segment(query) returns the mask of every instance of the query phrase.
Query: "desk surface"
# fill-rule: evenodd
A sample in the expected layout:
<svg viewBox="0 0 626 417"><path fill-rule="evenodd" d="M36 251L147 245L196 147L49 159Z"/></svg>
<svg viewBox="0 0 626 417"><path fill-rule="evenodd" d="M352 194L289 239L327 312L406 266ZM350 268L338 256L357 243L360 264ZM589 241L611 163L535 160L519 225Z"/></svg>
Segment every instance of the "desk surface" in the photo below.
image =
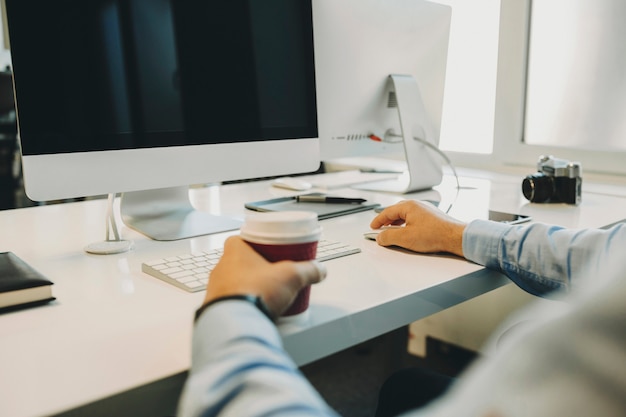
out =
<svg viewBox="0 0 626 417"><path fill-rule="evenodd" d="M193 311L201 304L204 293L188 293L141 272L141 263L150 259L222 246L224 239L235 232L170 242L152 241L125 227L121 231L125 238L134 240L135 248L129 253L108 256L88 255L82 249L86 244L103 239L106 200L34 207L0 212L0 251L12 251L50 278L57 301L51 305L0 315L0 415L19 417L47 415L71 409L184 372L189 368ZM311 362L432 314L503 285L509 282L500 275L459 258L443 255L423 255L381 247L362 238L374 214L370 211L322 221L323 237L340 240L361 248L363 253L327 262L329 274L325 282L314 287L308 317L295 323L282 323L280 327L286 348L299 366ZM456 194L453 179L446 176L441 186L427 192L403 196L341 189L341 196L363 196L387 206L405 198L440 199L444 209L454 200L450 213L461 219L485 218L488 209L531 214L536 220L572 227L597 227L626 218L626 198L608 193L584 193L581 206L527 204L520 192L520 177L473 172L461 178L462 189ZM243 217L245 202L295 194L270 187L268 181L192 189L192 199L197 207L210 212Z"/></svg>

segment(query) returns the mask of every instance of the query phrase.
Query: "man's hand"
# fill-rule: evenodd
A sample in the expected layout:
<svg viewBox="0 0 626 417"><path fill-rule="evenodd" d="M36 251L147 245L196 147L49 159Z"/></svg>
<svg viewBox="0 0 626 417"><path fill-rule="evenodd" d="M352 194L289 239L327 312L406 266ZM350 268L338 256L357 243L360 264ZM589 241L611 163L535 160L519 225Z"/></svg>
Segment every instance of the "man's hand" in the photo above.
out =
<svg viewBox="0 0 626 417"><path fill-rule="evenodd" d="M326 277L326 268L316 261L282 261L274 263L268 262L243 240L236 235L227 239L224 246L224 252L219 262L211 273L206 292L204 303L224 296L248 294L260 296L270 311L276 318L289 307L300 290L308 285L319 282Z"/></svg>
<svg viewBox="0 0 626 417"><path fill-rule="evenodd" d="M391 228L381 231L377 237L377 243L383 246L399 246L417 252L427 253L442 252L447 252L458 255L463 257L462 238L466 224L447 215L430 203L410 200L406 200L387 208L374 218L370 225L372 229L378 229L384 226L397 225L406 225L400 228Z"/></svg>

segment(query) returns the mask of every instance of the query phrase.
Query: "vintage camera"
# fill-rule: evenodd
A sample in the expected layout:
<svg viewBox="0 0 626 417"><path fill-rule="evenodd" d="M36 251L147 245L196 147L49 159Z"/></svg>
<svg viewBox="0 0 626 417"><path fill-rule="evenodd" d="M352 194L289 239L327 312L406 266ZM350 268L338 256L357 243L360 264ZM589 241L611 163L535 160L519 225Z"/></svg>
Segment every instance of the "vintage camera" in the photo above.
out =
<svg viewBox="0 0 626 417"><path fill-rule="evenodd" d="M532 202L541 203L564 203L578 205L581 201L581 196L582 182L581 173L582 169L579 163L556 158L552 156L541 156L537 164L538 172L527 176L522 183L522 191L526 199Z"/></svg>

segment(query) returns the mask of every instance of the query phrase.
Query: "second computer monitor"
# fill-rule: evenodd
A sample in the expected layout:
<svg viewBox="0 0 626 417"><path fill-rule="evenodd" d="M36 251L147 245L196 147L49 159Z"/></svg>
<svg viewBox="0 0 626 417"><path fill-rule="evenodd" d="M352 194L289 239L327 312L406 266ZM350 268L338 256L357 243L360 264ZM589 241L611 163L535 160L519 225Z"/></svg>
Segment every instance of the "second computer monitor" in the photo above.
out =
<svg viewBox="0 0 626 417"><path fill-rule="evenodd" d="M153 238L167 240L236 228L240 225L218 216L207 228L194 226L190 216L198 217L189 202L187 185L315 171L319 165L311 0L231 0L227 2L158 0L70 0L61 2L6 0L26 191L32 199L42 201L122 192L122 217L126 224ZM149 231L139 223L155 225ZM135 199L130 192L143 192Z"/></svg>
<svg viewBox="0 0 626 417"><path fill-rule="evenodd" d="M401 184L389 190L404 192L427 188L439 183L441 179L441 158L432 148L438 145L443 105L451 11L450 6L419 0L318 0L313 2L319 132L322 161L331 161L344 158L387 155L404 158L417 158L411 177L421 177L412 184ZM400 111L405 114L401 124ZM407 142L403 136L412 139Z"/></svg>

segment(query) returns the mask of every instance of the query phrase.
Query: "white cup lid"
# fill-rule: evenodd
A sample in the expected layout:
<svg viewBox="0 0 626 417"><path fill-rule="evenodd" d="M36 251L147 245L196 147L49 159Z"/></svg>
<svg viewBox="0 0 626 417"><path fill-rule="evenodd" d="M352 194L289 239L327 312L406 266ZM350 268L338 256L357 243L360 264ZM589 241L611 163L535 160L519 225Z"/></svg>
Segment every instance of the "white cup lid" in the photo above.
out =
<svg viewBox="0 0 626 417"><path fill-rule="evenodd" d="M321 234L321 230L316 213L307 211L284 211L278 212L257 213L246 216L245 221L241 228L240 232L242 238L253 243L268 244L280 244L303 243L317 241Z"/></svg>

